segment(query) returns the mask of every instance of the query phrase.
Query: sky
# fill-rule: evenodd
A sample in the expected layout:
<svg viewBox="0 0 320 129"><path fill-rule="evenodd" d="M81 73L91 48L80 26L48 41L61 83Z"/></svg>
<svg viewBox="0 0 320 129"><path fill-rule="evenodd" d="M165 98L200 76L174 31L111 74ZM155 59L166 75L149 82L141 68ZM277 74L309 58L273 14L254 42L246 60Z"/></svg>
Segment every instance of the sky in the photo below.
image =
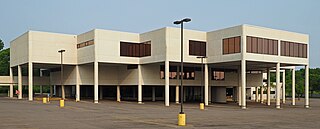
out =
<svg viewBox="0 0 320 129"><path fill-rule="evenodd" d="M309 35L310 53L310 68L320 67L320 62L319 58L320 54L320 0L226 0L156 0L83 0L0 0L0 37L5 43L5 48L10 47L10 41L29 30L33 30L72 34L80 34L96 28L130 32L141 33L164 27L176 27L172 22L189 16L193 21L185 25L185 29L191 29L205 31L210 31L243 24L248 24L272 28L307 34Z"/></svg>

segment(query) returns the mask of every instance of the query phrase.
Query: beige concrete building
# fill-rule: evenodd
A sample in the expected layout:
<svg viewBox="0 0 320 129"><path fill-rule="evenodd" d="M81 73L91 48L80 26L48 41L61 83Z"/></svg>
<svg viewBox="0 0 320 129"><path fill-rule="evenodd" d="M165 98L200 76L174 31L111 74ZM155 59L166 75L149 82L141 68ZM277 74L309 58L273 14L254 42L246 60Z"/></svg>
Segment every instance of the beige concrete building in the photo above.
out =
<svg viewBox="0 0 320 129"><path fill-rule="evenodd" d="M189 30L184 30L184 73L179 72L180 67L180 29L167 27L140 34L107 30L95 29L85 33L77 35L62 34L36 31L29 31L11 41L10 58L10 79L13 84L10 85L10 96L13 96L13 86L16 82L20 91L24 85L28 90L28 100L33 101L33 85L50 85L52 94L74 98L78 100L92 98L94 103L98 103L100 99L134 100L140 103L144 101L164 101L165 106L169 106L169 102L179 102L179 78L184 77L184 101L199 101L201 96L200 88L201 82L201 62L198 56L207 56L204 60L204 102L206 106L212 102L226 102L226 91L230 91L234 100L239 102L239 106L246 108L247 88L263 86L263 73L270 73L271 68L277 72L276 93L280 93L280 68L291 66L302 66L309 67L309 56L308 35L285 31L249 25L241 25L224 29L208 32ZM61 59L59 50L66 50L63 54L64 77L62 81L65 88L65 94L61 91L60 67ZM306 80L305 84L306 96L305 106L309 107L309 93L308 70L306 70ZM43 76L34 76L34 69L41 69ZM276 107L280 109L280 94L276 94ZM269 95L267 104L270 105L270 85L267 91ZM28 71L23 75L23 70ZM22 99L21 93L18 99Z"/></svg>

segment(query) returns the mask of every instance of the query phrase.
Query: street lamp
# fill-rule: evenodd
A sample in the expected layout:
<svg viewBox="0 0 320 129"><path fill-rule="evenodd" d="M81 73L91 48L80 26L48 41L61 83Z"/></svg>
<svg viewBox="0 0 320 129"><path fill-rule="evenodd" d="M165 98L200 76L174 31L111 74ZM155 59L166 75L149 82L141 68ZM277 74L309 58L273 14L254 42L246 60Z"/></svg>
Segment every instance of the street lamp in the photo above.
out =
<svg viewBox="0 0 320 129"><path fill-rule="evenodd" d="M203 64L204 66L203 59L208 57L204 56L200 56L196 58L200 59L199 58L201 59L201 73L202 71L201 76L201 92L200 97L201 95L200 109L203 110L204 110L204 106L203 95L203 90L204 84L203 86L204 82L203 84L204 80L204 77L203 79L204 73Z"/></svg>
<svg viewBox="0 0 320 129"><path fill-rule="evenodd" d="M61 69L61 74L60 78L61 76L60 82L61 80L61 85L62 93L61 91L62 95L62 98L64 101L65 97L65 91L63 83L63 52L64 52L66 51L62 49L58 51L61 55L61 67L60 65Z"/></svg>
<svg viewBox="0 0 320 129"><path fill-rule="evenodd" d="M180 67L181 71L180 69L181 74L179 75L181 75L180 80L180 86L181 84L180 90L181 94L180 95L180 102L181 110L178 116L178 125L181 126L185 126L186 124L186 120L185 122L186 118L185 113L183 111L183 95L184 97L183 88L183 23L185 22L189 22L192 20L189 18L185 18L179 21L174 21L174 24L178 25L179 23L181 26L181 65Z"/></svg>

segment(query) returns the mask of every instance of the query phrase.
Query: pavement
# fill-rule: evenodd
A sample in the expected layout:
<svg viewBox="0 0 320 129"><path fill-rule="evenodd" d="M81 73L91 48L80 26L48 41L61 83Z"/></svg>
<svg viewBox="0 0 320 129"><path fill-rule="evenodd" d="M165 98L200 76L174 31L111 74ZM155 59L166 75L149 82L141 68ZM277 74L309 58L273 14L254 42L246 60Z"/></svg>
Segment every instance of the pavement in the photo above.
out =
<svg viewBox="0 0 320 129"><path fill-rule="evenodd" d="M124 101L120 102L104 100L99 102L98 104L94 104L91 100L87 100L79 102L71 101L65 101L65 107L60 109L58 101L51 101L50 104L42 104L42 101L37 101L19 100L2 97L0 100L0 129L114 129L138 129L149 128L156 129L160 128L164 129L171 128L194 128L227 129L231 128L236 129L267 129L271 128L310 129L320 128L320 99L310 99L311 108L305 109L303 105L303 99L297 102L297 106L290 106L290 100L283 104L281 109L276 109L274 103L270 106L253 102L247 102L248 108L244 110L239 107L236 103L218 104L211 104L204 110L199 110L199 103L188 103L184 105L187 121L187 125L184 127L177 126L177 117L180 110L180 105L171 102L169 107L165 107L163 102L147 102L140 104L133 102Z"/></svg>

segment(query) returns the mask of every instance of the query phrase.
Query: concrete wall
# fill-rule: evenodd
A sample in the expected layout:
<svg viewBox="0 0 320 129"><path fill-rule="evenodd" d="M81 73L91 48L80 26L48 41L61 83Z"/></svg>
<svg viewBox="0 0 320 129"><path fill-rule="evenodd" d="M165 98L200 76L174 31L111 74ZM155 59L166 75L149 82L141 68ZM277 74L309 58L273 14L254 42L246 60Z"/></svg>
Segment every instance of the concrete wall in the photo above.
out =
<svg viewBox="0 0 320 129"><path fill-rule="evenodd" d="M144 57L140 58L140 64L145 64L150 63L161 62L165 61L166 57L166 47L167 49L166 43L167 41L166 36L167 32L167 28L163 28L159 29L152 31L140 34L140 42L151 41L151 56Z"/></svg>
<svg viewBox="0 0 320 129"><path fill-rule="evenodd" d="M78 64L82 64L94 62L95 58L95 45L96 43L93 45L80 48L77 49L77 58ZM77 44L82 43L87 41L92 40L95 38L95 30L94 30L78 35L77 38Z"/></svg>
<svg viewBox="0 0 320 129"><path fill-rule="evenodd" d="M10 42L10 67L15 66L21 64L27 63L29 59L29 31L27 32Z"/></svg>

